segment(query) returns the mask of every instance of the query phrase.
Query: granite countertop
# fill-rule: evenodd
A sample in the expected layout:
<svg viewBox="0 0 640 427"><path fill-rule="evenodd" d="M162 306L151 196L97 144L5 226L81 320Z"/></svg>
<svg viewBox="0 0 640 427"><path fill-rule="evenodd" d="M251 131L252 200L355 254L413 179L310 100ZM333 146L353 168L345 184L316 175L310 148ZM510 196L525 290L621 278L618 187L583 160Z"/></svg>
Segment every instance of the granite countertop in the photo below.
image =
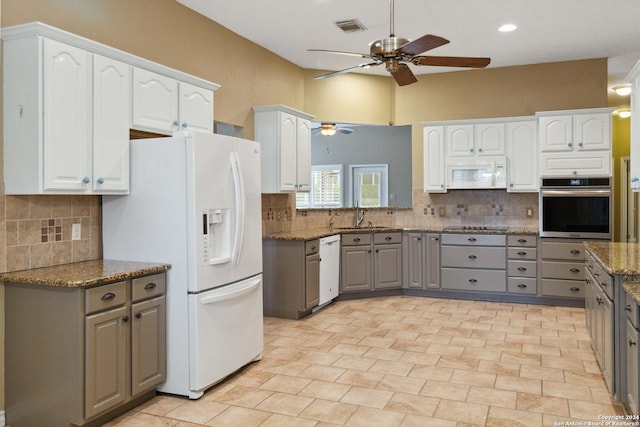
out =
<svg viewBox="0 0 640 427"><path fill-rule="evenodd" d="M585 246L598 260L609 274L624 275L623 286L626 291L640 304L640 244L634 243L613 242L591 241L586 241Z"/></svg>
<svg viewBox="0 0 640 427"><path fill-rule="evenodd" d="M390 226L388 227L363 227L359 228L339 227L335 227L331 229L327 227L272 233L263 235L263 239L286 240L312 240L337 234L358 233L383 232L401 232L405 231L409 232L460 233L506 234L529 235L538 235L538 228L515 227L504 230L485 230L479 229L465 230L459 229L455 230L447 229L448 227L437 226L429 227L398 227Z"/></svg>
<svg viewBox="0 0 640 427"><path fill-rule="evenodd" d="M9 272L0 274L0 281L7 282L37 285L74 288L79 287L91 287L133 278L164 272L168 270L171 266L167 264L111 260L93 260L45 267Z"/></svg>

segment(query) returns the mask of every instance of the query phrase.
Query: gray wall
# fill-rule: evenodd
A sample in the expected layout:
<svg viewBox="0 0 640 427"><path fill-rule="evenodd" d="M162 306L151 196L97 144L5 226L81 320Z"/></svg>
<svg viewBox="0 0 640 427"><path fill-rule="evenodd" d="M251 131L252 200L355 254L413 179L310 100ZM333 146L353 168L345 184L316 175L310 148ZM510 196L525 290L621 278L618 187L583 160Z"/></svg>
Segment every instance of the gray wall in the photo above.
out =
<svg viewBox="0 0 640 427"><path fill-rule="evenodd" d="M348 166L352 164L388 164L389 183L389 206L412 207L412 182L411 159L412 143L411 126L375 126L361 125L355 126L343 125L357 130L353 133L346 135L338 133L330 137L315 135L317 131L312 132L312 165L342 164L345 178L344 186L345 190L344 197L348 198L351 183L348 174L349 170ZM351 201L343 200L343 206L351 206Z"/></svg>

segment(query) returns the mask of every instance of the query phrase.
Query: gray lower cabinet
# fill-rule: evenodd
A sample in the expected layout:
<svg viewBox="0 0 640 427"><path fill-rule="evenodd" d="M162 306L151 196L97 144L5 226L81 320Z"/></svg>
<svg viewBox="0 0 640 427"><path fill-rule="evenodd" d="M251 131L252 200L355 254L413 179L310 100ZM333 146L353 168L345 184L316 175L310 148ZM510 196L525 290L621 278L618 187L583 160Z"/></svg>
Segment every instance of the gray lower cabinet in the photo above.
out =
<svg viewBox="0 0 640 427"><path fill-rule="evenodd" d="M626 404L629 410L628 414L639 414L640 406L640 329L640 321L639 317L640 309L637 302L625 291L626 301L625 307L626 319L626 329L625 350L624 350L626 362L626 389L624 395Z"/></svg>
<svg viewBox="0 0 640 427"><path fill-rule="evenodd" d="M402 232L378 232L376 233L353 233L343 234L341 238L341 282L340 286L341 292L356 292L402 288Z"/></svg>
<svg viewBox="0 0 640 427"><path fill-rule="evenodd" d="M585 251L584 244L580 241L565 239L541 238L541 295L548 297L557 297L582 299L585 295L585 288L584 284L585 276L584 269Z"/></svg>
<svg viewBox="0 0 640 427"><path fill-rule="evenodd" d="M319 239L307 240L293 240L263 239L263 309L266 316L280 317L294 319L298 319L310 313L313 308L319 304L319 282L320 278L319 269L320 258L319 253Z"/></svg>
<svg viewBox="0 0 640 427"><path fill-rule="evenodd" d="M469 292L506 292L506 236L497 234L481 234L477 233L461 234L452 234L444 233L441 237L441 289Z"/></svg>
<svg viewBox="0 0 640 427"><path fill-rule="evenodd" d="M101 425L104 417L115 411L123 411L155 394L155 387L164 381L166 374L166 329L165 272L87 289L6 283L6 374L7 400L7 419L11 426L54 425Z"/></svg>
<svg viewBox="0 0 640 427"><path fill-rule="evenodd" d="M408 289L440 289L440 233L416 232L407 232L403 241L405 249L403 253L405 268L405 274L406 280L404 286Z"/></svg>
<svg viewBox="0 0 640 427"><path fill-rule="evenodd" d="M509 235L507 238L507 290L508 294L525 295L537 295L537 236L531 235Z"/></svg>

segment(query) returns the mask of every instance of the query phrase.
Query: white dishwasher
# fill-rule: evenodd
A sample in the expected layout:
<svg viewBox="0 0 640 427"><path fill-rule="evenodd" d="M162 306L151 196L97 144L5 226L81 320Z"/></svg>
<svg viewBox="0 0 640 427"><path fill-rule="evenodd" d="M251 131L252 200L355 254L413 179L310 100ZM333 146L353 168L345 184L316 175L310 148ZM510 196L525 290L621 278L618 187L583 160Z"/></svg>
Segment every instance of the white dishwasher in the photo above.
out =
<svg viewBox="0 0 640 427"><path fill-rule="evenodd" d="M332 235L320 239L319 257L320 256L319 300L318 309L327 304L339 295L339 279L340 257L340 235Z"/></svg>

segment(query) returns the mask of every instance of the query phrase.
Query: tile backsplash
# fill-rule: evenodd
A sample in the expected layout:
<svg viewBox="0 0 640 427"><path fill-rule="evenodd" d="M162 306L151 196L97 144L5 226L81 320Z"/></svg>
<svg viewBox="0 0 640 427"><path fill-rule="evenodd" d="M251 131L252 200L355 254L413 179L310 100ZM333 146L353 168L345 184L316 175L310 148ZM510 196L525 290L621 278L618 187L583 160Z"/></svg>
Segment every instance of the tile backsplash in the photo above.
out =
<svg viewBox="0 0 640 427"><path fill-rule="evenodd" d="M453 190L446 193L426 193L421 190L414 190L412 208L389 208L365 209L365 225L370 222L374 226L423 227L440 227L466 225L485 226L505 226L521 228L536 228L538 224L538 193L509 193L503 190ZM262 194L262 221L264 234L321 227L328 227L330 220L335 227L347 227L353 223L353 208L309 210L295 210L295 194ZM534 214L528 218L526 213L530 209Z"/></svg>
<svg viewBox="0 0 640 427"><path fill-rule="evenodd" d="M0 259L1 271L12 271L101 258L101 198L96 196L37 195L21 196L5 195L2 199L2 225L0 229L0 241L4 250ZM79 232L75 239L71 239L74 223Z"/></svg>

